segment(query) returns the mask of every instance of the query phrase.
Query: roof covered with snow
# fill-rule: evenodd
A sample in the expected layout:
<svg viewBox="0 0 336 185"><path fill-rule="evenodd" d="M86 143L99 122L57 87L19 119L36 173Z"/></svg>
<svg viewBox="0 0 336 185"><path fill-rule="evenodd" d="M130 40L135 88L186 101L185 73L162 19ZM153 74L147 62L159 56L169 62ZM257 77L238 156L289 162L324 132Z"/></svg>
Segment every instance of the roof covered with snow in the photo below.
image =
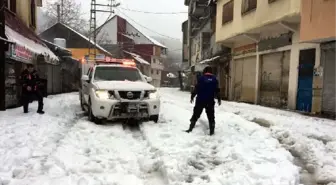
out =
<svg viewBox="0 0 336 185"><path fill-rule="evenodd" d="M150 63L144 59L139 55L131 52L129 52L125 50L122 50L126 53L129 54L136 60L140 63L142 64L149 65L150 65Z"/></svg>
<svg viewBox="0 0 336 185"><path fill-rule="evenodd" d="M123 17L119 15L115 15L106 22L97 28L96 30L98 33L101 29L103 27L107 24L112 20L118 17L122 18L122 19L126 20L126 22L137 30L142 34L153 44L160 47L167 48L167 47L155 39L151 37L140 31L140 29L139 29L128 21L127 18Z"/></svg>
<svg viewBox="0 0 336 185"><path fill-rule="evenodd" d="M45 61L48 62L59 61L58 57L46 46L42 44L35 42L35 41L25 37L12 29L10 27L6 26L5 33L9 41L13 42L28 49L29 50L35 53L40 54L44 56L50 57L51 61Z"/></svg>
<svg viewBox="0 0 336 185"><path fill-rule="evenodd" d="M89 42L94 45L100 50L112 56L112 54L99 45L92 41L87 37L78 32L72 28L66 25L67 24L59 23L66 27L70 30L78 35Z"/></svg>
<svg viewBox="0 0 336 185"><path fill-rule="evenodd" d="M52 43L54 38L63 38L68 41L66 45L67 48L87 48L91 46L89 45L95 45L97 49L107 55L112 56L112 54L101 46L82 34L65 24L61 23L57 23L55 24L39 34L40 37Z"/></svg>

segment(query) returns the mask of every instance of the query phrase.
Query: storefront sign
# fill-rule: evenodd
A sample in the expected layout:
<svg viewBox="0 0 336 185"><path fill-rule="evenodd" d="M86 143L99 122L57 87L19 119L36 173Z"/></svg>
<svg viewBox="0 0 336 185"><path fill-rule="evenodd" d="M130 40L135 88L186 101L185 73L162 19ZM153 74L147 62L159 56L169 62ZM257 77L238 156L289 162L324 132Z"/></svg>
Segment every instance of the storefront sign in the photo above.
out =
<svg viewBox="0 0 336 185"><path fill-rule="evenodd" d="M292 44L292 33L284 33L276 37L272 37L263 39L258 42L258 51L264 51L276 49L282 47L287 46Z"/></svg>
<svg viewBox="0 0 336 185"><path fill-rule="evenodd" d="M11 56L15 58L19 58L22 59L26 61L31 61L33 58L33 52L32 52L28 49L24 47L17 44L13 45L12 44L11 51Z"/></svg>
<svg viewBox="0 0 336 185"><path fill-rule="evenodd" d="M249 53L253 53L256 52L256 44L254 43L252 44L246 45L238 47L233 49L233 55L235 56Z"/></svg>

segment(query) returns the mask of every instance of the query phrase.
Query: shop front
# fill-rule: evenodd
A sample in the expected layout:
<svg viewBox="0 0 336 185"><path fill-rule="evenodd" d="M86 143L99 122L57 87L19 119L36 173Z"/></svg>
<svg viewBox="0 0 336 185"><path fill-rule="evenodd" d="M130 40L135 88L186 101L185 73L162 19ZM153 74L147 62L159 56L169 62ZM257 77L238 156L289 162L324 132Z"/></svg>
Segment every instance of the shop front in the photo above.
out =
<svg viewBox="0 0 336 185"><path fill-rule="evenodd" d="M6 97L5 95L6 100L5 102L6 108L17 107L20 103L21 92L21 88L20 75L22 71L26 66L26 64L32 64L33 62L33 56L34 54L29 50L28 49L17 44L12 44L10 47L8 52L6 52L5 71L6 78L5 83L5 91Z"/></svg>
<svg viewBox="0 0 336 185"><path fill-rule="evenodd" d="M40 61L52 64L58 63L58 58L41 40L35 33L34 31L29 28L17 17L11 13L5 10L5 19L6 23L5 30L6 39L11 43L9 49L5 52L6 57L5 62L5 73L6 77L5 82L5 97L0 97L5 99L5 108L9 108L16 107L20 105L21 90L21 83L20 78L21 72L25 69L27 64L32 64L36 65Z"/></svg>

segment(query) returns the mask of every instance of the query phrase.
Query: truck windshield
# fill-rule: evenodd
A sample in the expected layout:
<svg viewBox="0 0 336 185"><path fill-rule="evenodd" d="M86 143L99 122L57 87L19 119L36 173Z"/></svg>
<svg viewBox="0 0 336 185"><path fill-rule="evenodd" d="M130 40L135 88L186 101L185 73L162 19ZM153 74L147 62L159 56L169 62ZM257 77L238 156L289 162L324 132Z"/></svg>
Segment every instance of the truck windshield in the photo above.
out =
<svg viewBox="0 0 336 185"><path fill-rule="evenodd" d="M100 67L96 67L95 71L94 80L99 81L143 81L143 79L140 74L138 70L139 69L127 67L108 67L102 66Z"/></svg>

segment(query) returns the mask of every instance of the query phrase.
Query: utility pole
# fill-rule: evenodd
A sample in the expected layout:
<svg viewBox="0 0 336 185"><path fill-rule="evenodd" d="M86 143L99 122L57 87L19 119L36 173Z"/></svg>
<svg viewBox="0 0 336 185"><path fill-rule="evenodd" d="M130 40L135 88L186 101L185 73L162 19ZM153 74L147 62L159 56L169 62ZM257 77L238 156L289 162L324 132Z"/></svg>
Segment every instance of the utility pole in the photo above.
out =
<svg viewBox="0 0 336 185"><path fill-rule="evenodd" d="M59 24L61 21L61 13L60 6L61 5L57 4L57 20Z"/></svg>
<svg viewBox="0 0 336 185"><path fill-rule="evenodd" d="M58 22L64 22L60 19L62 19L64 15L64 0L61 0L61 5L60 12L60 16L59 20L61 20Z"/></svg>
<svg viewBox="0 0 336 185"><path fill-rule="evenodd" d="M95 59L97 54L96 51L96 45L97 38L96 40L97 34L96 30L97 26L96 13L99 12L103 12L112 14L114 12L113 8L117 7L121 4L119 3L115 3L115 0L110 0L110 3L108 4L98 4L97 5L96 0L91 0L91 4L90 19L90 33L93 34L93 35L89 37L90 41L91 41L96 44L94 45L90 43L89 50L89 58L90 60L92 55L94 60ZM101 7L110 8L107 10L97 9L98 7L103 8Z"/></svg>
<svg viewBox="0 0 336 185"><path fill-rule="evenodd" d="M5 94L6 96L5 87L5 78L6 80L5 73L5 51L7 50L6 46L5 41L6 40L0 39L0 111L2 111L6 110L5 105ZM0 37L2 38L6 38L5 35L5 0L0 0Z"/></svg>

